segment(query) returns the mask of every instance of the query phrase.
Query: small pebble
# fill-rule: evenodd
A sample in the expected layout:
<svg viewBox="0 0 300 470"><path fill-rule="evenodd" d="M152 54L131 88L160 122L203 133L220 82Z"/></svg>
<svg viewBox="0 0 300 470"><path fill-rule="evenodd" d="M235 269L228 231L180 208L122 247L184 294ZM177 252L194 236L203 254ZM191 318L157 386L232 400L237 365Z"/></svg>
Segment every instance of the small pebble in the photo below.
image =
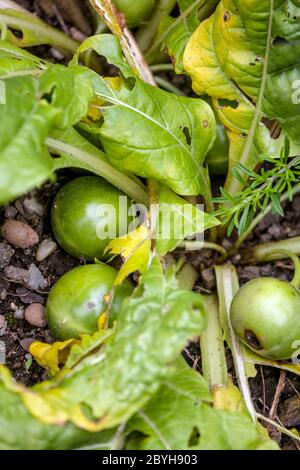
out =
<svg viewBox="0 0 300 470"><path fill-rule="evenodd" d="M48 284L42 275L41 271L32 263L29 268L29 270L27 270L10 265L4 269L4 274L6 278L12 281L23 283L30 288L34 290L41 290L45 288Z"/></svg>
<svg viewBox="0 0 300 470"><path fill-rule="evenodd" d="M0 336L2 336L6 333L7 323L6 319L5 319L4 315L0 315Z"/></svg>
<svg viewBox="0 0 300 470"><path fill-rule="evenodd" d="M300 424L300 398L298 395L287 399L280 405L279 410L279 417L284 426L291 427L299 426Z"/></svg>
<svg viewBox="0 0 300 470"><path fill-rule="evenodd" d="M27 224L16 220L8 219L4 224L1 229L1 233L4 239L11 243L14 247L25 249L37 244L39 240L38 235L34 229Z"/></svg>
<svg viewBox="0 0 300 470"><path fill-rule="evenodd" d="M222 245L226 250L230 250L232 248L233 244L234 243L230 240L226 238L224 238L222 242Z"/></svg>
<svg viewBox="0 0 300 470"><path fill-rule="evenodd" d="M4 242L0 243L0 269L2 269L6 267L10 262L15 252L15 251L11 246Z"/></svg>
<svg viewBox="0 0 300 470"><path fill-rule="evenodd" d="M28 270L27 270L10 265L11 266L7 266L4 270L4 276L9 280L18 282L28 284L29 277L29 273Z"/></svg>
<svg viewBox="0 0 300 470"><path fill-rule="evenodd" d="M3 289L0 294L0 300L4 301L5 299L6 301L7 293L6 289Z"/></svg>
<svg viewBox="0 0 300 470"><path fill-rule="evenodd" d="M24 199L23 204L24 207L27 212L31 214L36 214L40 216L42 216L44 212L44 206L34 197L30 198L28 198Z"/></svg>
<svg viewBox="0 0 300 470"><path fill-rule="evenodd" d="M25 309L25 318L29 324L30 323L33 326L41 328L45 327L47 324L46 315L46 311L45 307L41 304L35 303L33 303Z"/></svg>
<svg viewBox="0 0 300 470"><path fill-rule="evenodd" d="M41 271L32 263L29 268L28 273L29 273L29 277L28 286L35 290L43 289L46 288L46 287L48 283L47 282L42 275Z"/></svg>
<svg viewBox="0 0 300 470"><path fill-rule="evenodd" d="M54 48L52 48L51 47L50 52L55 59L58 60L62 60L64 57L64 55L58 50Z"/></svg>
<svg viewBox="0 0 300 470"><path fill-rule="evenodd" d="M44 239L40 244L37 250L36 255L36 259L39 263L55 252L57 248L57 244L53 241L49 239Z"/></svg>
<svg viewBox="0 0 300 470"><path fill-rule="evenodd" d="M24 309L22 308L18 308L14 313L14 318L17 320L23 320L24 318Z"/></svg>
<svg viewBox="0 0 300 470"><path fill-rule="evenodd" d="M27 338L25 338L21 340L19 340L19 342L22 347L25 351L29 352L30 345L35 341L36 341L36 339L31 337Z"/></svg>
<svg viewBox="0 0 300 470"><path fill-rule="evenodd" d="M30 290L23 287L21 287L16 289L16 293L19 297L22 302L23 303L27 304L38 303L43 303L43 297L40 295Z"/></svg>
<svg viewBox="0 0 300 470"><path fill-rule="evenodd" d="M18 212L16 208L12 206L8 206L7 208L6 206L5 213L5 218L9 219L13 219L17 214Z"/></svg>
<svg viewBox="0 0 300 470"><path fill-rule="evenodd" d="M201 275L204 287L209 290L211 290L215 287L216 283L215 274L214 275L214 270L210 268L207 268L201 272Z"/></svg>

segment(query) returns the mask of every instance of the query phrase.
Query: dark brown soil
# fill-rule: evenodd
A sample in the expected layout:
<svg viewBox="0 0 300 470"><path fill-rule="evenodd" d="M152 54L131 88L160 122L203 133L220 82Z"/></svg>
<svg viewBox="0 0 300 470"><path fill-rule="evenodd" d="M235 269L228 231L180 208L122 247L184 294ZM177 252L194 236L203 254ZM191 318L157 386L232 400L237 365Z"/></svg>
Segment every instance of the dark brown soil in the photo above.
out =
<svg viewBox="0 0 300 470"><path fill-rule="evenodd" d="M58 247L56 251L42 262L36 262L35 255L37 246L25 250L15 249L13 256L5 262L0 271L0 313L5 316L6 324L0 331L0 340L5 342L7 353L7 364L16 379L27 385L31 385L45 379L47 373L33 361L28 353L28 342L32 339L51 342L51 335L47 328L34 328L24 319L18 319L25 307L34 302L45 303L50 288L60 276L75 266L84 262L71 257ZM297 427L300 431L300 377L290 374L285 375L276 369L259 366L257 376L249 381L256 409L261 413L269 417L280 378L281 378L282 389L274 415L279 416L282 423L289 427ZM46 238L53 238L49 217L52 200L60 187L70 178L74 177L70 171L59 175L57 182L48 184L5 207L0 208L0 225L9 217L29 223L37 232L41 241ZM286 204L285 217L268 215L253 232L245 244L251 245L300 235L300 195L291 203ZM236 266L241 284L260 276L272 276L287 280L291 279L292 273L291 265L287 262L267 263L257 266L243 264L240 255L235 255L230 261ZM199 253L191 252L186 255L187 260L192 263L199 273L199 277L195 287L197 291L208 293L214 291L216 285L212 269L218 256L210 250L203 250ZM30 288L21 281L9 282L4 273L6 266L28 269L32 263L39 269L48 286L41 291ZM40 1L18 0L21 5L38 14L54 26L61 27L60 18L55 14L49 15L41 8ZM298 443L282 435L272 427L267 429L285 450L298 449ZM162 75L186 93L191 95L191 89L187 78L167 73ZM197 344L193 343L183 353L190 365L200 364L199 358L200 352ZM24 207L25 198L33 198L43 206L43 215L29 213ZM230 372L234 374L230 353L228 350L228 367ZM42 57L49 54L49 48L40 48ZM225 240L224 244L228 249L232 244L232 240ZM64 18L66 29L74 26Z"/></svg>

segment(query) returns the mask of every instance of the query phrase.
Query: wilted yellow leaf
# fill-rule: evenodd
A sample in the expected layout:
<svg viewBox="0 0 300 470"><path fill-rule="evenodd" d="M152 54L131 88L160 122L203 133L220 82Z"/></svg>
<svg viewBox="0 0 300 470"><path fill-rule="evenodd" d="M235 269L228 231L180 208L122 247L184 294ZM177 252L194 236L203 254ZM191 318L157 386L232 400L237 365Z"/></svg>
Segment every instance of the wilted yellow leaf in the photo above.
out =
<svg viewBox="0 0 300 470"><path fill-rule="evenodd" d="M115 285L120 285L128 275L136 271L143 273L146 271L149 262L151 249L151 245L148 228L144 225L143 225L126 235L111 241L104 252L114 254L121 255L124 261L124 262L115 280Z"/></svg>
<svg viewBox="0 0 300 470"><path fill-rule="evenodd" d="M30 346L29 352L41 366L49 369L50 374L53 376L57 374L60 370L60 366L65 363L69 355L71 347L75 344L79 344L81 341L74 339L70 339L63 342L56 342L52 345L50 344L39 342L33 342Z"/></svg>

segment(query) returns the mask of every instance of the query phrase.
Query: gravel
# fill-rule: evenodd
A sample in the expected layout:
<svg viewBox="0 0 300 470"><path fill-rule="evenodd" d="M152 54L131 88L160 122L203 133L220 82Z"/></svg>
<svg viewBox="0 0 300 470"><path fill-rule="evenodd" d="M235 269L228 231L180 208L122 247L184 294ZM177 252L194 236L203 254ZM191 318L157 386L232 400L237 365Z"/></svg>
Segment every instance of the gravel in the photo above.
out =
<svg viewBox="0 0 300 470"><path fill-rule="evenodd" d="M26 223L11 219L8 219L3 225L1 229L1 233L4 239L14 246L14 247L19 248L25 249L35 245L38 243L39 239L38 235L34 229Z"/></svg>
<svg viewBox="0 0 300 470"><path fill-rule="evenodd" d="M25 309L25 320L33 326L41 328L45 327L47 324L46 314L46 310L44 306L41 304L37 303L33 303Z"/></svg>
<svg viewBox="0 0 300 470"><path fill-rule="evenodd" d="M36 259L39 263L55 252L57 248L57 244L52 240L48 239L44 239L40 244L37 250L36 255Z"/></svg>
<svg viewBox="0 0 300 470"><path fill-rule="evenodd" d="M0 269L2 269L9 265L10 262L15 252L15 251L11 246L4 242L1 242L0 245Z"/></svg>

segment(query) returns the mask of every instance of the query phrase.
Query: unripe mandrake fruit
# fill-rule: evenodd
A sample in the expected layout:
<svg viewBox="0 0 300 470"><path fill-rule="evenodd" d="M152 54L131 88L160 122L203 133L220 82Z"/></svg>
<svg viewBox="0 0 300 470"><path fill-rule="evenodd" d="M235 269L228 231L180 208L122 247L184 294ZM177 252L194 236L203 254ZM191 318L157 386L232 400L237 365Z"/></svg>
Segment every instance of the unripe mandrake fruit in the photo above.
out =
<svg viewBox="0 0 300 470"><path fill-rule="evenodd" d="M102 260L108 258L103 254L105 248L112 238L116 238L127 233L128 223L132 220L128 215L126 200L126 196L116 188L101 178L96 176L84 176L76 179L66 184L58 193L53 203L51 217L52 228L56 239L65 251L78 258L85 258L92 261L96 258ZM121 231L120 222L120 216L124 221L124 231ZM120 196L124 196L125 207L120 205ZM111 227L114 230L110 237L108 232Z"/></svg>
<svg viewBox="0 0 300 470"><path fill-rule="evenodd" d="M64 340L71 338L77 338L80 334L85 333L91 334L97 331L98 327L98 320L101 314L105 312L107 308L109 299L107 298L111 293L117 273L115 269L103 263L99 263L92 265L87 265L76 268L70 271L61 277L52 288L47 301L47 317L50 330L55 339ZM111 310L111 323L117 318L123 299L133 293L133 287L126 279L121 285L116 287Z"/></svg>
<svg viewBox="0 0 300 470"><path fill-rule="evenodd" d="M242 342L259 355L273 359L282 360L291 359L295 353L297 347L299 347L300 333L300 293L298 289L299 260L295 255L291 255L296 267L295 276L291 283L278 279L265 277L253 279L239 289L232 301L230 312L231 323L235 332Z"/></svg>

